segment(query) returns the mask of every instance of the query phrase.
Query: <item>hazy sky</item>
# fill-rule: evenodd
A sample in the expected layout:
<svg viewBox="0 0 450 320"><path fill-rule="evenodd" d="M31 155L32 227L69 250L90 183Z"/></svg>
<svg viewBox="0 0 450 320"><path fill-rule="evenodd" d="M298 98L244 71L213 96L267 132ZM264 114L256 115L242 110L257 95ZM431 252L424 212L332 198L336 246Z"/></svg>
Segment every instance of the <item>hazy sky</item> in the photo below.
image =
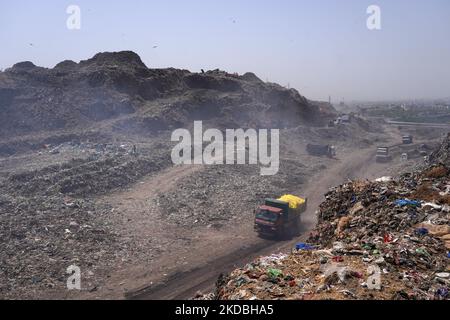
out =
<svg viewBox="0 0 450 320"><path fill-rule="evenodd" d="M370 0L309 0L225 0L103 1L83 0L61 1L48 0L34 1L0 1L0 68L4 69L19 61L29 60L40 66L51 67L65 59L77 61L86 59L101 51L134 50L150 68L173 67L194 70L219 68L231 72L254 71L261 79L292 86L308 98L326 100L330 94L335 103L343 97L347 100L360 99L373 100L384 99L450 97L450 0L388 0L384 1ZM366 26L367 8L371 3L381 7L381 30L369 31ZM67 7L73 3L81 8L81 30L70 30L66 27Z"/></svg>

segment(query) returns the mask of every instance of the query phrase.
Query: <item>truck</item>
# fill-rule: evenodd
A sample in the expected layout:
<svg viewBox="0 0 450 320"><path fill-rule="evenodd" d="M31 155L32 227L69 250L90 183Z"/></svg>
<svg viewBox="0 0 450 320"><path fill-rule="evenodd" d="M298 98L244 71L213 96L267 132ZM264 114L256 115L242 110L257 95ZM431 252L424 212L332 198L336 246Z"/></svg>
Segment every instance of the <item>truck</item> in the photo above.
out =
<svg viewBox="0 0 450 320"><path fill-rule="evenodd" d="M264 200L264 204L259 206L255 211L254 230L262 237L267 236L279 239L283 239L287 237L297 235L300 231L301 213L307 210L307 198L302 198L292 195L286 194L277 199L268 198Z"/></svg>
<svg viewBox="0 0 450 320"><path fill-rule="evenodd" d="M336 154L335 147L331 145L324 145L310 144L308 143L306 147L306 151L311 155L316 156L326 156L330 158L333 158Z"/></svg>
<svg viewBox="0 0 450 320"><path fill-rule="evenodd" d="M406 135L402 136L402 143L405 144L412 144L413 142L413 137L410 135Z"/></svg>
<svg viewBox="0 0 450 320"><path fill-rule="evenodd" d="M389 147L384 147L377 147L376 158L376 162L384 163L392 160L392 158L389 152Z"/></svg>

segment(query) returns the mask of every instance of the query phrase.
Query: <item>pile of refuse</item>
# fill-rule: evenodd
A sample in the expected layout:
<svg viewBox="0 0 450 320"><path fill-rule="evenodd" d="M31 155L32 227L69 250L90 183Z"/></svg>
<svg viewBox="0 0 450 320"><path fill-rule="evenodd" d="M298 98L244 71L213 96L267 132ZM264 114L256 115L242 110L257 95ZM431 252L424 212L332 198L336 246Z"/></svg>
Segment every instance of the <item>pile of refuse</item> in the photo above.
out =
<svg viewBox="0 0 450 320"><path fill-rule="evenodd" d="M375 181L350 181L331 190L325 195L326 200L321 204L318 211L318 224L305 243L298 243L290 254L278 254L260 258L240 269L235 270L218 281L215 299L222 299L383 299L392 300L397 299L448 300L450 284L450 170L449 164L450 138L448 137L431 158L439 159L415 172L403 174L396 178L384 177Z"/></svg>

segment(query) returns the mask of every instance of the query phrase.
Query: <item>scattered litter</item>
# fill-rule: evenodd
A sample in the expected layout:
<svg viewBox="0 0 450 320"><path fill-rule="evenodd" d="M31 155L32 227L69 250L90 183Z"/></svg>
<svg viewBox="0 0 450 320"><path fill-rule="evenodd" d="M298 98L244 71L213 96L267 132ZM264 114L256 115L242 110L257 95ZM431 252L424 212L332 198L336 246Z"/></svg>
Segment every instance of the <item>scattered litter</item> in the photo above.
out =
<svg viewBox="0 0 450 320"><path fill-rule="evenodd" d="M315 248L314 246L304 243L298 243L295 248L297 249L295 250L314 250Z"/></svg>
<svg viewBox="0 0 450 320"><path fill-rule="evenodd" d="M400 200L395 201L395 204L401 206L401 207L406 206L420 207L421 205L419 201L403 199L398 199Z"/></svg>
<svg viewBox="0 0 450 320"><path fill-rule="evenodd" d="M385 176L375 179L376 182L389 182L393 180L394 179L390 176Z"/></svg>

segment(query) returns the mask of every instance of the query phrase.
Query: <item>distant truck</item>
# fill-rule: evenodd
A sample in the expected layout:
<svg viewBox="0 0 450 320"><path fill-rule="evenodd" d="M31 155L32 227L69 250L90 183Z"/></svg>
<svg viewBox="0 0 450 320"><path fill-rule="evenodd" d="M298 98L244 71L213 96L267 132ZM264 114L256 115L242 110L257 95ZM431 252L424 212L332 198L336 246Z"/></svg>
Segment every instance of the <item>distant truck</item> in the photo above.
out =
<svg viewBox="0 0 450 320"><path fill-rule="evenodd" d="M302 198L292 195L285 195L277 199L265 199L264 204L258 207L255 212L255 217L254 230L261 236L267 236L274 237L278 239L283 239L289 236L297 235L300 230L300 216L307 208L307 198Z"/></svg>
<svg viewBox="0 0 450 320"><path fill-rule="evenodd" d="M410 135L406 135L402 136L402 143L405 144L412 144L413 142L413 137Z"/></svg>
<svg viewBox="0 0 450 320"><path fill-rule="evenodd" d="M306 150L310 155L317 156L327 156L331 158L335 157L336 155L335 147L331 145L321 145L311 144L307 144L306 149Z"/></svg>
<svg viewBox="0 0 450 320"><path fill-rule="evenodd" d="M379 147L377 148L376 157L376 162L380 162L383 163L391 161L392 159L391 155L389 153L389 147Z"/></svg>

